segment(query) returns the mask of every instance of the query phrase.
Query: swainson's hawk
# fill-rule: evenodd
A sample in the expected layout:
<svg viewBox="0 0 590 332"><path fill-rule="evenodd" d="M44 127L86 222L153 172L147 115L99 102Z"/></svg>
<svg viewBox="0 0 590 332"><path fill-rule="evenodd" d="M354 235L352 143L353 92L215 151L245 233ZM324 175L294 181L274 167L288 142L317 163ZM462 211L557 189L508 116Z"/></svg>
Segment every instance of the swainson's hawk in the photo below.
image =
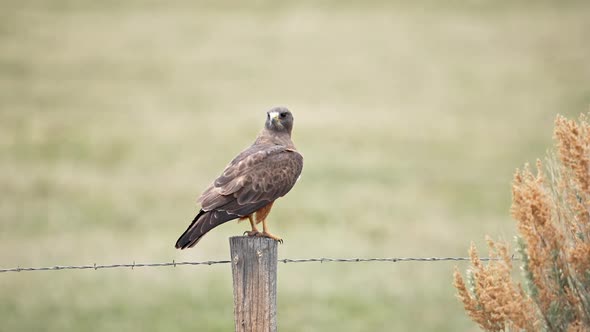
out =
<svg viewBox="0 0 590 332"><path fill-rule="evenodd" d="M234 219L249 219L252 230L244 233L250 236L258 236L267 237L282 242L282 239L269 232L266 220L275 200L287 194L295 184L301 173L303 165L303 156L297 152L291 138L291 133L293 125L293 116L287 108L281 107L276 107L268 111L265 126L251 146L243 151L229 163L223 172L202 194L198 200L201 205L201 209L187 229L176 242L176 248L183 249L193 247L210 230L221 224ZM259 231L255 225L262 222L263 232Z"/></svg>

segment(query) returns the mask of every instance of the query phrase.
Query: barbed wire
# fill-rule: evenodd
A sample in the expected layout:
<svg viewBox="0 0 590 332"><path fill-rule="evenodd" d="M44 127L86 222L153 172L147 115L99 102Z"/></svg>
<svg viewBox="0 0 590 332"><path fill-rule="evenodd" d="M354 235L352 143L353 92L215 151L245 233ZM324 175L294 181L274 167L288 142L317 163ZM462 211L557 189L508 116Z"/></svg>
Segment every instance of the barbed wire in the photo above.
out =
<svg viewBox="0 0 590 332"><path fill-rule="evenodd" d="M28 267L0 268L0 273L15 272L42 271L75 270L99 270L104 269L127 268L133 269L147 267L171 267L190 265L206 265L229 264L231 260L192 261L185 261L177 262L173 259L171 262L153 263L138 263L134 262L130 264L121 264L99 265L95 263L91 265L80 265L76 266L64 265L60 265L41 267ZM352 263L363 262L431 262L454 261L469 261L470 257L398 257L396 258L315 258L293 259L278 259L278 263L302 263L317 262L321 263L334 262ZM483 257L479 259L483 261L498 260L499 259ZM518 260L513 257L512 260Z"/></svg>
<svg viewBox="0 0 590 332"><path fill-rule="evenodd" d="M81 265L77 266L59 265L43 267L21 267L0 269L0 273L11 272L36 271L45 271L68 270L83 270L92 269L96 270L103 269L126 268L135 269L133 268L152 267L162 267L173 266L173 267L185 265L203 265L226 264L231 262L229 260L217 261L213 261L193 262L187 261L177 262L173 260L172 262L154 263L141 263L121 264L99 265L95 263L92 265Z"/></svg>

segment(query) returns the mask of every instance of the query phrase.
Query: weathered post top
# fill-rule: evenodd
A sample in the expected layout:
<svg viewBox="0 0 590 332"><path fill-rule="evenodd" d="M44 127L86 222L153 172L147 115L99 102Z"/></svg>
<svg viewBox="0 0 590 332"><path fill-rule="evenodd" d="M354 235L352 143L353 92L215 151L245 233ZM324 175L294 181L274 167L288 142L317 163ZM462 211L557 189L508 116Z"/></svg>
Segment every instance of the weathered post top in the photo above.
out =
<svg viewBox="0 0 590 332"><path fill-rule="evenodd" d="M260 237L237 236L230 238L230 248L233 283L235 332L277 332L276 310L277 298L277 261L278 257L276 241L268 238Z"/></svg>

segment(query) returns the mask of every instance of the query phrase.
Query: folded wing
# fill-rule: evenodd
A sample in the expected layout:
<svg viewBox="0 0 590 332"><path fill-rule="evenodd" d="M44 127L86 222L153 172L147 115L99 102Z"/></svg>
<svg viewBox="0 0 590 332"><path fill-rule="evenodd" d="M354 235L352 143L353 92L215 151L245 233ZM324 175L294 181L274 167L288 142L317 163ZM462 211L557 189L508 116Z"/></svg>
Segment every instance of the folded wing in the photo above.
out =
<svg viewBox="0 0 590 332"><path fill-rule="evenodd" d="M254 145L237 156L225 169L221 175L205 191L199 198L202 208L189 227L177 241L176 247L182 249L194 246L208 231L221 224L230 220L250 215L275 200L287 194L295 184L301 173L303 165L303 157L296 151L281 145L261 146Z"/></svg>

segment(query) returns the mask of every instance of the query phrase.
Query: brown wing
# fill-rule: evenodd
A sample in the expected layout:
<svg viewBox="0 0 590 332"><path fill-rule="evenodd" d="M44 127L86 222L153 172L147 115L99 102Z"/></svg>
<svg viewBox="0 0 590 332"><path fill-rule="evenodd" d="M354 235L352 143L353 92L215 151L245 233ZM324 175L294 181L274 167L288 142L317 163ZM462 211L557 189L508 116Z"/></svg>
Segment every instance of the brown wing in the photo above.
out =
<svg viewBox="0 0 590 332"><path fill-rule="evenodd" d="M239 216L246 216L259 209L259 202L269 203L289 192L296 182L301 173L303 164L303 158L297 151L281 146L271 146L250 153L242 158L236 158L201 196L199 200L204 211L221 210Z"/></svg>
<svg viewBox="0 0 590 332"><path fill-rule="evenodd" d="M296 151L283 146L258 146L254 145L237 156L226 168L222 174L199 198L202 208L189 227L177 242L176 248L193 247L203 235L215 227L227 221L249 215L273 201L289 192L296 182L301 173L303 165L303 157Z"/></svg>

